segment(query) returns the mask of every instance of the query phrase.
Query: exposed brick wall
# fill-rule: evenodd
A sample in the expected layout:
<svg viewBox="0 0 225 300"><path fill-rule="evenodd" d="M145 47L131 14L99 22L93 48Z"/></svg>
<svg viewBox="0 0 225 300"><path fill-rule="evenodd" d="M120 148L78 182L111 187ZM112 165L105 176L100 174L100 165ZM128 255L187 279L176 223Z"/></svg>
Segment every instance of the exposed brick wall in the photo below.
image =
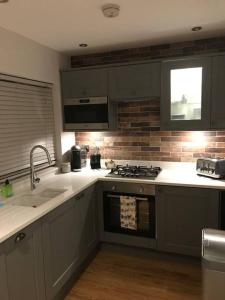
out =
<svg viewBox="0 0 225 300"><path fill-rule="evenodd" d="M71 67L78 67L99 65L103 65L113 63L127 62L143 60L148 59L157 59L173 57L186 56L196 54L212 53L216 52L225 51L225 36L221 37L205 39L169 44L156 45L145 47L128 49L120 50L109 52L93 54L85 55L71 56Z"/></svg>
<svg viewBox="0 0 225 300"><path fill-rule="evenodd" d="M99 146L103 158L143 160L181 161L194 161L199 157L225 157L225 131L205 131L198 132L176 131L160 131L159 128L160 113L159 108L159 99L148 101L142 101L118 104L118 112L119 128L117 132L89 133L76 133L76 142L79 144L89 144L91 148Z"/></svg>

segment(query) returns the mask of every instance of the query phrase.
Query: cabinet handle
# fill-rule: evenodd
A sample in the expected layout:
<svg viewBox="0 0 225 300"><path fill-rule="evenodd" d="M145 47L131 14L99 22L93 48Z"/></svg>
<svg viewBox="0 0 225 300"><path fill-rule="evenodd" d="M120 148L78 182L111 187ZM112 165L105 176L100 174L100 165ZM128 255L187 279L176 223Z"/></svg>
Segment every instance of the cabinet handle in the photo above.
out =
<svg viewBox="0 0 225 300"><path fill-rule="evenodd" d="M83 193L79 195L75 198L76 200L77 201L84 197L84 193Z"/></svg>
<svg viewBox="0 0 225 300"><path fill-rule="evenodd" d="M139 187L139 192L142 193L144 192L144 187L142 186Z"/></svg>
<svg viewBox="0 0 225 300"><path fill-rule="evenodd" d="M15 243L18 243L22 241L26 236L26 234L22 232L18 234L15 239Z"/></svg>
<svg viewBox="0 0 225 300"><path fill-rule="evenodd" d="M111 189L113 191L117 190L116 189L116 186L114 184Z"/></svg>

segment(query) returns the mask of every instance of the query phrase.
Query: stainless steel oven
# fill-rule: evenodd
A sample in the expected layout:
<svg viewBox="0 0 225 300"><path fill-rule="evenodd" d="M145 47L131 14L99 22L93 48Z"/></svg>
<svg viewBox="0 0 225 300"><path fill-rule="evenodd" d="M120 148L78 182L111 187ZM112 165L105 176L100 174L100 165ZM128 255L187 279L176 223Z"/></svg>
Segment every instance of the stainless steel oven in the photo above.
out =
<svg viewBox="0 0 225 300"><path fill-rule="evenodd" d="M109 127L109 116L108 97L89 97L91 98L65 99L64 102L64 130L81 130L85 129L90 130L107 130Z"/></svg>

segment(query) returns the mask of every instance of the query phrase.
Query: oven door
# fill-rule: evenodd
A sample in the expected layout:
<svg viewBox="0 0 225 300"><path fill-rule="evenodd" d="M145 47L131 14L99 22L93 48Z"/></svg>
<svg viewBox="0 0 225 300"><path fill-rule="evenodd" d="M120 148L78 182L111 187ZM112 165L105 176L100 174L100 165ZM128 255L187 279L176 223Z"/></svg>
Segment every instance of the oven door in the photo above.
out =
<svg viewBox="0 0 225 300"><path fill-rule="evenodd" d="M93 129L100 130L109 128L108 111L108 102L107 97L91 97L93 98L69 99L64 100L64 128L68 130L83 129Z"/></svg>
<svg viewBox="0 0 225 300"><path fill-rule="evenodd" d="M126 193L120 194L122 193L108 192L103 192L103 202L104 224L104 231L109 232L132 235L134 236L154 238L156 237L155 228L156 221L155 220L155 196L144 195L130 194ZM131 196L136 198L136 202L137 228L136 230L124 228L121 227L121 213L120 196Z"/></svg>

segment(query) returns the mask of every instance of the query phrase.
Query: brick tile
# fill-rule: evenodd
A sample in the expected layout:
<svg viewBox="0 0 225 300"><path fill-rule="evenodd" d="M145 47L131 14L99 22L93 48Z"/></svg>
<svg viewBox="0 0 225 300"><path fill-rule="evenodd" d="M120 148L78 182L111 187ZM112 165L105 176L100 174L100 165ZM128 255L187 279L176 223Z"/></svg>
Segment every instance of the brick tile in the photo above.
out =
<svg viewBox="0 0 225 300"><path fill-rule="evenodd" d="M162 143L163 141L174 142L179 142L183 140L181 137L162 137L161 139Z"/></svg>
<svg viewBox="0 0 225 300"><path fill-rule="evenodd" d="M225 153L225 148L206 148L205 151L211 153Z"/></svg>
<svg viewBox="0 0 225 300"><path fill-rule="evenodd" d="M154 147L148 146L150 147L141 147L141 151L149 151L154 152L158 151L159 152L160 151L160 147Z"/></svg>

